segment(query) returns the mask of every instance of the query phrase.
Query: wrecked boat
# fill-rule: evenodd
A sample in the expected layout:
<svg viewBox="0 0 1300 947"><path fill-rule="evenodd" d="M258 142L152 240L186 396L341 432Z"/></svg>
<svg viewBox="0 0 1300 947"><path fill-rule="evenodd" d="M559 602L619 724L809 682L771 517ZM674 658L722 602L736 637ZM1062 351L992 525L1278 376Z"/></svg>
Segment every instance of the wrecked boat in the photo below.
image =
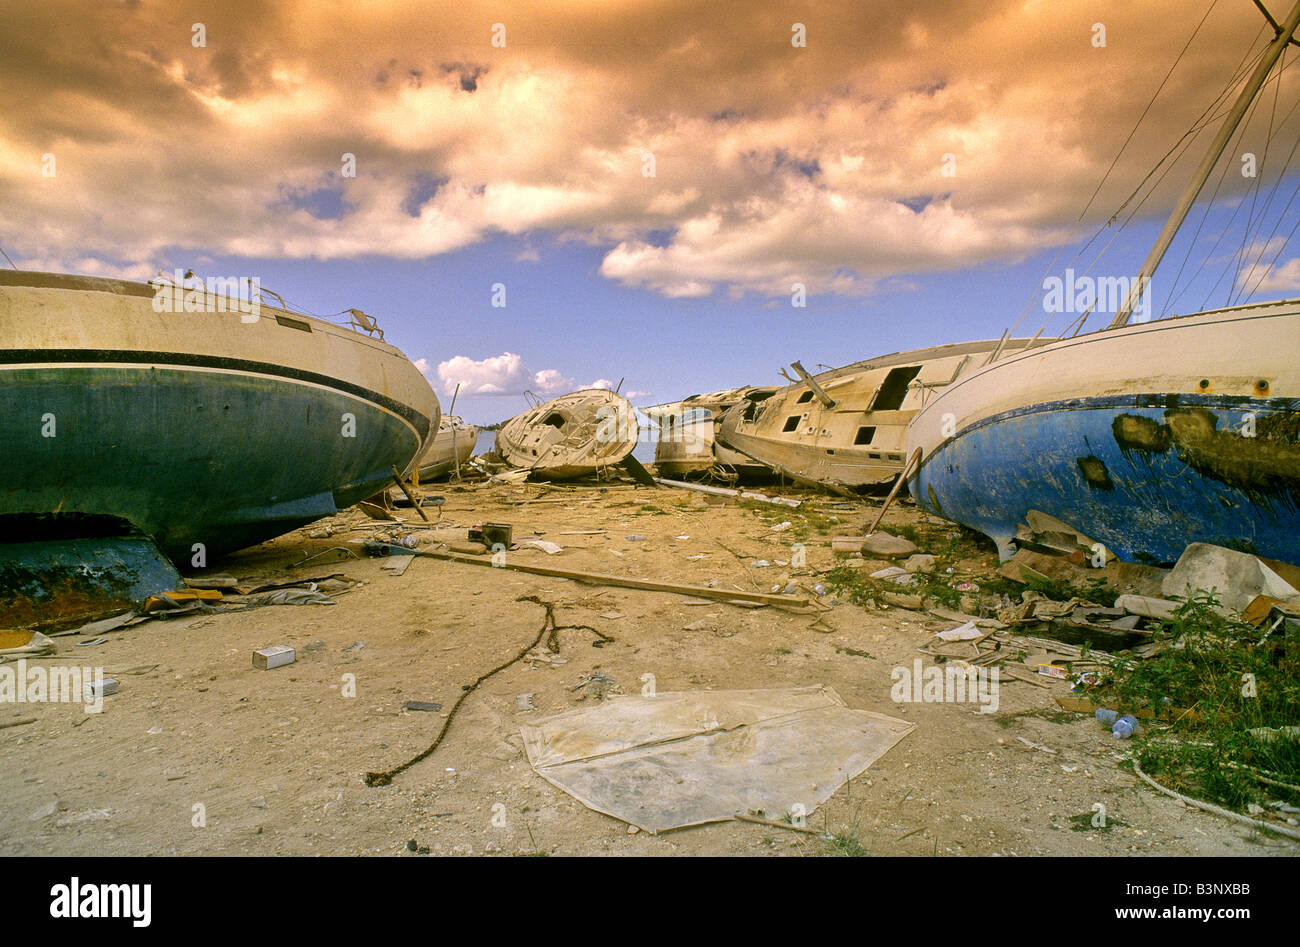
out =
<svg viewBox="0 0 1300 947"><path fill-rule="evenodd" d="M1035 513L1047 514L1092 537L1122 559L1169 564L1192 542L1206 542L1292 563L1300 562L1300 298L1251 304L1128 324L1149 280L1256 93L1300 21L1299 3L1263 56L1167 222L1110 325L1096 332L1057 339L1030 351L998 353L985 364L970 365L924 405L911 422L907 444L922 456L907 485L920 507L983 532L996 542L1003 560L1012 555L1017 528Z"/></svg>
<svg viewBox="0 0 1300 947"><path fill-rule="evenodd" d="M423 451L417 466L420 482L431 481L451 475L468 461L473 452L479 432L477 427L466 423L459 417L442 416L437 432Z"/></svg>
<svg viewBox="0 0 1300 947"><path fill-rule="evenodd" d="M907 425L928 397L950 383L962 370L986 357L1000 344L997 340L942 345L887 355L812 375L798 362L791 364L799 379L761 399L744 398L727 411L718 426L717 437L721 444L800 483L827 487L838 493L855 494L889 486L903 470L906 455L904 442ZM1017 339L1004 343L1015 350L1027 346L1033 340Z"/></svg>
<svg viewBox="0 0 1300 947"><path fill-rule="evenodd" d="M541 478L559 480L589 475L623 462L636 446L640 428L632 404L613 391L595 387L571 393L538 405L504 423L496 435L496 452L513 467L527 470Z"/></svg>
<svg viewBox="0 0 1300 947"><path fill-rule="evenodd" d="M720 444L716 438L716 426L724 413L738 403L758 404L772 396L779 388L748 386L704 394L692 395L680 401L644 409L646 414L658 424L659 430L654 462L656 470L661 476L682 477L705 474L727 480L771 474L771 468Z"/></svg>
<svg viewBox="0 0 1300 947"><path fill-rule="evenodd" d="M383 341L370 317L354 311L352 329L255 300L233 298L201 288L42 272L0 271L0 416L6 420L0 439L0 527L8 541L58 536L142 534L177 564L202 565L198 560L258 543L349 507L391 483L391 466L405 471L439 423L439 403L427 380L399 350ZM184 307L168 304L183 291Z"/></svg>

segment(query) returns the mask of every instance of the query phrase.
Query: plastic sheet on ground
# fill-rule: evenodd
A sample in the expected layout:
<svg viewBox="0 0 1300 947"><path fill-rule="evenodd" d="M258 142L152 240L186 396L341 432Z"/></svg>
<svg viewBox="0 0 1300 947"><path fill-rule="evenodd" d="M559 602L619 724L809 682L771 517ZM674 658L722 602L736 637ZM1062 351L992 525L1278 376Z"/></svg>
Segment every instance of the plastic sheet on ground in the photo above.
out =
<svg viewBox="0 0 1300 947"><path fill-rule="evenodd" d="M521 728L528 759L538 774L591 808L653 833L732 818L734 814L761 812L777 820L801 807L809 814L846 781L864 771L912 730L915 724L869 711L849 709L833 688L813 685L778 689L662 693L652 697L611 694L602 705L570 711Z"/></svg>

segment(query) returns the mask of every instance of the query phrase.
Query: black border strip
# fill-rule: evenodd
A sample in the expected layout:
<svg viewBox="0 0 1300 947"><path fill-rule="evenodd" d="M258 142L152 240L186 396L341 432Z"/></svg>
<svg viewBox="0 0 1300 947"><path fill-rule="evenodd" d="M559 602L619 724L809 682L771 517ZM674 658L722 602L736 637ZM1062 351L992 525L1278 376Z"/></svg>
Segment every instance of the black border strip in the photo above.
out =
<svg viewBox="0 0 1300 947"><path fill-rule="evenodd" d="M353 395L383 407L402 417L415 427L422 441L427 438L431 427L430 419L413 408L378 392L325 375L276 364L230 357L153 351L70 349L0 349L0 365L81 362L116 364L141 363L224 369L277 376L314 383Z"/></svg>

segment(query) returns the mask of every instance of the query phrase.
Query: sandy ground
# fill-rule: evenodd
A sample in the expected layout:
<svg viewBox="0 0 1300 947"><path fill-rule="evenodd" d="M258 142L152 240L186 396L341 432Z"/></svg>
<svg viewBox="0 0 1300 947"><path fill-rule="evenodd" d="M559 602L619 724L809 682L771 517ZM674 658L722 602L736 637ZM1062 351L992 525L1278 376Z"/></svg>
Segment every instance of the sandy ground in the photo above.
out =
<svg viewBox="0 0 1300 947"><path fill-rule="evenodd" d="M107 635L104 645L77 648L75 636L59 638L60 662L101 665L122 684L98 716L66 704L0 705L0 722L36 716L32 724L0 729L0 853L8 855L383 854L411 857L409 840L435 854L799 855L830 851L823 840L781 829L732 821L651 836L587 808L534 774L521 750L520 724L581 705L578 680L599 669L630 694L652 673L659 691L828 684L852 706L914 720L914 732L807 818L810 826L857 838L869 853L912 855L1295 855L1295 843L1267 838L1153 793L1116 765L1128 750L1092 719L1058 712L1050 690L1003 679L997 714L980 714L975 704L891 702L891 668L910 665L933 631L953 625L923 613L839 604L820 614L708 603L666 593L625 590L418 558L401 577L385 573L378 558L286 568L311 553L364 538L367 528L323 537L323 530L372 525L355 510L212 565L251 584L341 572L363 583L330 606L285 606L148 623ZM770 515L677 490L527 484L427 487L447 499L435 538L463 537L465 527L487 520L512 523L516 540L535 531L565 551L514 550L516 561L766 592L788 574L809 589L832 564L829 533L863 525L875 504L813 496L809 505L840 521L806 535L808 569L789 569L793 530L773 531ZM616 640L597 649L589 631L563 630L555 663L516 664L488 680L467 699L439 750L383 787L365 787L363 774L399 765L429 745L463 686L521 651L539 632L545 613L528 595L553 603L559 624L590 624ZM902 505L888 512L883 529L912 523L930 536L948 536L955 528ZM297 663L271 672L252 668L251 651L277 643L297 648ZM997 566L993 549L966 542L960 568L977 572ZM1085 824L1099 802L1111 821L1104 833ZM409 700L442 703L441 713L403 710ZM519 709L519 694L533 694L534 709ZM1018 736L1056 752L1029 748Z"/></svg>

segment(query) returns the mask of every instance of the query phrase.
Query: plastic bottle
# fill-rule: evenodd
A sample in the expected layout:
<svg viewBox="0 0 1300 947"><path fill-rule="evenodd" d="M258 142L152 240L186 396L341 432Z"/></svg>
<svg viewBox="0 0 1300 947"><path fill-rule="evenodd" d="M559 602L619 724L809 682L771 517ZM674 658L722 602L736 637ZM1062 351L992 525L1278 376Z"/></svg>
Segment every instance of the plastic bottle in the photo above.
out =
<svg viewBox="0 0 1300 947"><path fill-rule="evenodd" d="M1119 711L1103 708L1098 708L1094 715L1097 720L1103 724L1109 726L1113 726L1119 717Z"/></svg>
<svg viewBox="0 0 1300 947"><path fill-rule="evenodd" d="M1139 724L1136 718L1130 714L1125 714L1117 719L1113 725L1112 732L1115 737L1121 739L1127 739L1133 736L1139 729Z"/></svg>

